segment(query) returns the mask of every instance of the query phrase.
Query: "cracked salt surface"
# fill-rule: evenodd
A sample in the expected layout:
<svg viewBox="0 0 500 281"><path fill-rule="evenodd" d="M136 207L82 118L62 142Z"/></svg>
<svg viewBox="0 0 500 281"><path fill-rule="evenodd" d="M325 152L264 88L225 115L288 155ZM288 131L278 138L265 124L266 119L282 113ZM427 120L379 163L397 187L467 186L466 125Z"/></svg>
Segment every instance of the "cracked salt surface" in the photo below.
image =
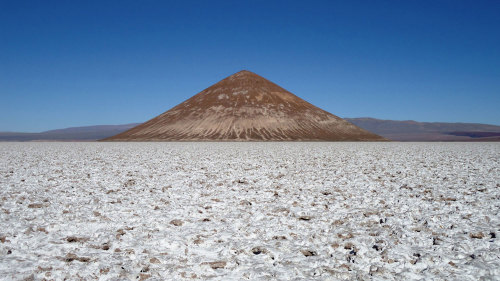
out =
<svg viewBox="0 0 500 281"><path fill-rule="evenodd" d="M500 277L500 196L500 143L0 143L0 277L6 280L32 279L37 280L88 279L111 280L188 280L193 279L208 280L392 280L420 279L455 280L494 280Z"/></svg>

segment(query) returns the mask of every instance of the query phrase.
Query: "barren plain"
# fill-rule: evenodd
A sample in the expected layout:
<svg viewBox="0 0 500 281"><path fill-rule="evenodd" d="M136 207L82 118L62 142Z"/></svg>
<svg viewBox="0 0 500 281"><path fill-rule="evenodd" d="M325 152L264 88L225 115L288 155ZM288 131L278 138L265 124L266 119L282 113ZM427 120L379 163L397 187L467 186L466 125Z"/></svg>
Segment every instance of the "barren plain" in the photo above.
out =
<svg viewBox="0 0 500 281"><path fill-rule="evenodd" d="M260 280L498 280L500 275L500 143L230 143L0 143L0 278L6 280Z"/></svg>

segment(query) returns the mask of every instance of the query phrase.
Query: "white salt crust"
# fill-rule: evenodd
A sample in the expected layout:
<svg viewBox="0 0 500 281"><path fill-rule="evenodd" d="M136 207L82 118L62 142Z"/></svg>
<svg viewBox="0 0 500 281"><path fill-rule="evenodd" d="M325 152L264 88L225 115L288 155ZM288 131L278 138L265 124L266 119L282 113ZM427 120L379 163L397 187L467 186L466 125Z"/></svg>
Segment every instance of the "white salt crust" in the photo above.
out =
<svg viewBox="0 0 500 281"><path fill-rule="evenodd" d="M191 143L0 143L0 275L2 280L78 280L415 280L498 280L500 275L500 143Z"/></svg>

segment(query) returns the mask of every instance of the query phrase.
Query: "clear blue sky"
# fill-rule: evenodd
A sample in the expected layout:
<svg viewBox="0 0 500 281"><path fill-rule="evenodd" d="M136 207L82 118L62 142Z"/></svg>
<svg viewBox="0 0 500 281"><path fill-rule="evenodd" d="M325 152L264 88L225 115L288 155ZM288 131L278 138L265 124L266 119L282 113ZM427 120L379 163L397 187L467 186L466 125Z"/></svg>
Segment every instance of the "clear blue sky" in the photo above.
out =
<svg viewBox="0 0 500 281"><path fill-rule="evenodd" d="M276 83L308 101L340 117L358 117L367 116L385 119L427 121L500 123L500 1L269 1L44 1L0 0L0 131L38 131L75 126L143 122L167 110L216 82L242 69L250 70Z"/></svg>

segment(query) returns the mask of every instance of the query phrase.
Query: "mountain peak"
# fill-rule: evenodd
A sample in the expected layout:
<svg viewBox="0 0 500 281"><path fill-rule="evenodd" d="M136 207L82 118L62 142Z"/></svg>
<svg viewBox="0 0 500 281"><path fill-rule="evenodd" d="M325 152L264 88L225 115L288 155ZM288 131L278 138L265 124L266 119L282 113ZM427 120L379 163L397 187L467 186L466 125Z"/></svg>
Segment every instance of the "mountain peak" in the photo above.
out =
<svg viewBox="0 0 500 281"><path fill-rule="evenodd" d="M246 70L242 70L240 71L235 73L220 81L221 82L227 80L261 80L269 82L268 80L250 71Z"/></svg>
<svg viewBox="0 0 500 281"><path fill-rule="evenodd" d="M244 70L241 70L234 74L240 74L238 73L245 74L256 74L248 70L242 69Z"/></svg>

